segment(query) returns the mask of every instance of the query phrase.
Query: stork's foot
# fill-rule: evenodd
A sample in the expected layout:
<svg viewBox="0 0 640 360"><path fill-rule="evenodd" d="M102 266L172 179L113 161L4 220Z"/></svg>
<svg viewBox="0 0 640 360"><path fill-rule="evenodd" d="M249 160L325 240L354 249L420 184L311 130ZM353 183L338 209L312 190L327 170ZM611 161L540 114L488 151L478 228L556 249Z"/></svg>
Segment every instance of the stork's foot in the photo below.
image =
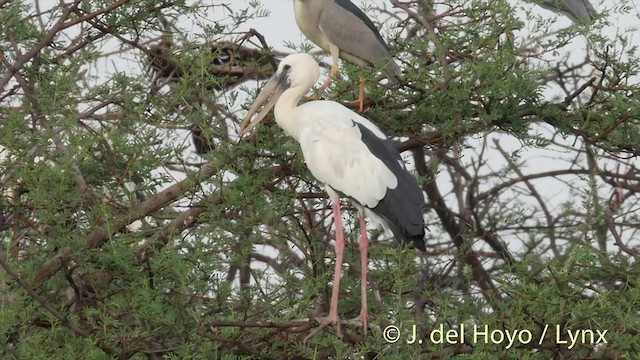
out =
<svg viewBox="0 0 640 360"><path fill-rule="evenodd" d="M304 338L303 342L305 343L319 333L323 329L328 326L336 325L336 335L341 338L342 336L341 325L355 328L362 327L364 332L364 336L367 337L368 335L368 323L367 318L365 313L364 317L361 311L361 315L355 318L348 320L340 320L336 317L335 319L329 316L325 317L318 317L314 319L319 325L313 332ZM366 319L363 321L362 319Z"/></svg>
<svg viewBox="0 0 640 360"><path fill-rule="evenodd" d="M341 338L342 337L342 333L340 325L340 321L337 315L333 316L330 315L326 317L315 317L316 322L320 325L310 334L304 338L303 342L305 343L319 333L323 329L328 326L336 325L336 335Z"/></svg>

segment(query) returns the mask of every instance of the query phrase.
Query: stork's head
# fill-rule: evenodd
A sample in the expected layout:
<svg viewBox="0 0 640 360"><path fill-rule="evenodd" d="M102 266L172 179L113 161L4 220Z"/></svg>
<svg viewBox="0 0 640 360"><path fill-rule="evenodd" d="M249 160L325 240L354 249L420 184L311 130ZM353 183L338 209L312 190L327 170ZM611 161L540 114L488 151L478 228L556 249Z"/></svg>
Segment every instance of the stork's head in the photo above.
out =
<svg viewBox="0 0 640 360"><path fill-rule="evenodd" d="M280 96L287 90L298 100L313 86L318 79L320 72L318 64L311 55L304 53L298 53L287 56L281 61L275 74L266 82L264 87L257 97L254 104L248 112L241 125L240 132L243 135L253 129L268 113L275 105ZM258 115L255 120L249 123L250 120L260 107L267 99L268 101L264 108Z"/></svg>

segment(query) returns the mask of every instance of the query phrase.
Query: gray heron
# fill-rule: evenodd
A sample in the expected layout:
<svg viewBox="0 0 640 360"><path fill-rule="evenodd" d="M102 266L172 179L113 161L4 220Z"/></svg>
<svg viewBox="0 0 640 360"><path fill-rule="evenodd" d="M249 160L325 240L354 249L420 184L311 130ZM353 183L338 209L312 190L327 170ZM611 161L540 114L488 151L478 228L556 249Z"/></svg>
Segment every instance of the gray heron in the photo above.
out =
<svg viewBox="0 0 640 360"><path fill-rule="evenodd" d="M341 58L362 67L377 66L381 67L390 82L396 82L401 71L391 56L387 45L376 27L366 14L349 0L294 0L294 9L297 25L306 37L332 56L332 66L328 77L318 92L317 97L320 97L338 73L338 59ZM364 93L364 80L361 76L359 103L361 112L363 111Z"/></svg>
<svg viewBox="0 0 640 360"><path fill-rule="evenodd" d="M331 201L336 231L335 255L336 259L329 316L316 319L321 326L317 331L325 326L335 324L339 335L341 335L338 313L339 286L345 243L341 220L340 196L349 197L359 212L361 268L361 310L359 318L366 332L368 327L366 294L368 239L365 220L365 215L375 219L394 234L395 239L412 244L416 248L425 251L424 235L425 227L422 209L424 202L422 190L406 167L392 141L376 125L337 102L322 100L310 101L298 106L299 102L318 80L320 72L318 63L307 53L288 55L280 64L275 74L268 80L241 124L241 135L248 133L274 108L275 121L289 135L299 142L307 166L314 177L324 184ZM265 101L265 107L252 122L251 120Z"/></svg>

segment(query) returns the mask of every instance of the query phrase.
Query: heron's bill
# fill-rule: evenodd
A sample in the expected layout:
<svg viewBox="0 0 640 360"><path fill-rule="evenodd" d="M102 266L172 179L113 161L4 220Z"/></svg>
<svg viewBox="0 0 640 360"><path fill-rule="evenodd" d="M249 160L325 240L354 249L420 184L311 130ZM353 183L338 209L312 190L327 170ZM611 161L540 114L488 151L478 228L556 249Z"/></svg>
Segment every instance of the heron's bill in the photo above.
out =
<svg viewBox="0 0 640 360"><path fill-rule="evenodd" d="M242 122L240 128L240 136L243 136L257 126L258 123L264 119L269 112L275 105L278 99L285 89L279 86L280 84L274 76L267 81L262 91L258 95L253 105L248 112ZM252 122L249 121L267 99L268 101L262 111L258 114Z"/></svg>

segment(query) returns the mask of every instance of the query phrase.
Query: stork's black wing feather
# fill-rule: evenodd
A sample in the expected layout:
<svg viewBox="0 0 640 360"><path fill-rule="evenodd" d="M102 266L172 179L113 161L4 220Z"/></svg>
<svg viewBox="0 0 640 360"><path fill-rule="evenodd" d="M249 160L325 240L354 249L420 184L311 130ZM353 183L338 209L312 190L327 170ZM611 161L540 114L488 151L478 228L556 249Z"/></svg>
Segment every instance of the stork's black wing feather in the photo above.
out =
<svg viewBox="0 0 640 360"><path fill-rule="evenodd" d="M397 239L412 243L418 249L425 251L424 235L425 231L422 208L424 204L424 196L415 179L403 165L401 156L390 139L381 139L365 126L355 121L362 135L362 140L372 154L382 161L392 172L398 180L398 186L394 189L388 189L385 196L372 211L386 221L394 235Z"/></svg>

